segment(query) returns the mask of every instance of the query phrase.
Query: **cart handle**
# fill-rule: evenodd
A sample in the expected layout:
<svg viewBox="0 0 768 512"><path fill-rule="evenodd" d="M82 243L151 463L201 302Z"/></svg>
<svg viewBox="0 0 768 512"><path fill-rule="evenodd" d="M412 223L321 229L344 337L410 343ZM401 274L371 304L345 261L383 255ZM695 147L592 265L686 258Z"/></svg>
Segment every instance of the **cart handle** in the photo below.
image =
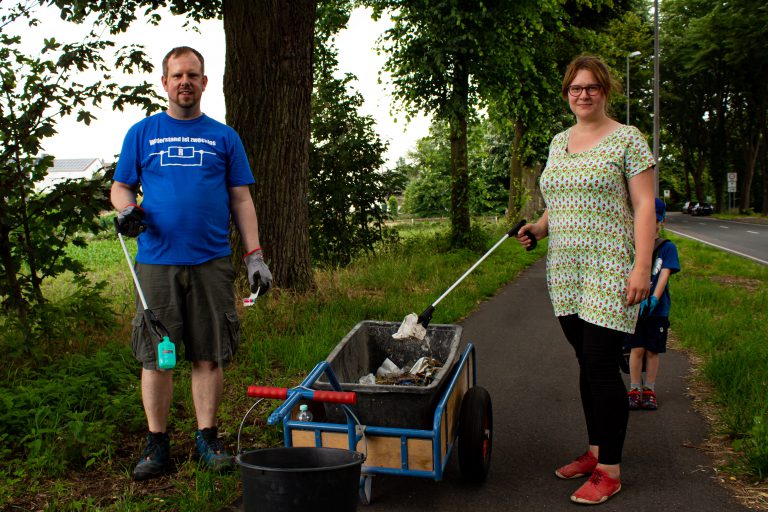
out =
<svg viewBox="0 0 768 512"><path fill-rule="evenodd" d="M246 393L250 397L276 399L287 399L290 394L299 393L303 399L314 401L347 404L356 404L356 392L342 392L334 391L314 390L303 388L297 388L293 389L263 386L249 386Z"/></svg>

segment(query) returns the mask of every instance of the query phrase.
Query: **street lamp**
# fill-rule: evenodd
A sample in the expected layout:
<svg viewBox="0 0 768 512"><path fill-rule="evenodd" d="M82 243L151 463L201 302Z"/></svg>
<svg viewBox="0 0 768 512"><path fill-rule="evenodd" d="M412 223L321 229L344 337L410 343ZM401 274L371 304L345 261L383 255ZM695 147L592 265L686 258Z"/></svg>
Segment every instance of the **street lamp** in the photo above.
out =
<svg viewBox="0 0 768 512"><path fill-rule="evenodd" d="M635 51L628 54L626 58L626 95L627 99L626 108L626 124L629 125L630 123L630 98L629 75L629 59L637 56L641 55L641 51Z"/></svg>

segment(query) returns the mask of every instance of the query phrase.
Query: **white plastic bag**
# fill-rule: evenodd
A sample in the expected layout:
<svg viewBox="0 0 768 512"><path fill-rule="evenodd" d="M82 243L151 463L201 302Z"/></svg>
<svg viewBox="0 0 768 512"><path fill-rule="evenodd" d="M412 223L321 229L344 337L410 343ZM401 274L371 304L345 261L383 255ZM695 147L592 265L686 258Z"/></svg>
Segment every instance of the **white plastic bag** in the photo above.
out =
<svg viewBox="0 0 768 512"><path fill-rule="evenodd" d="M410 338L415 338L421 340L423 340L426 335L426 330L422 325L418 323L418 316L414 313L412 313L407 315L404 319L397 332L391 336L395 339L402 340Z"/></svg>

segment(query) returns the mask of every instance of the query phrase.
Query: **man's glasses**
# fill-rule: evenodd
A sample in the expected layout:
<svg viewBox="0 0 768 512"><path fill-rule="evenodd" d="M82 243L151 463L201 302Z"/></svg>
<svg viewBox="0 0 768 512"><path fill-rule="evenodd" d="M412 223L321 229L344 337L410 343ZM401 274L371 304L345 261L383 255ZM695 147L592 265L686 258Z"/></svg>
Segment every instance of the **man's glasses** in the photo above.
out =
<svg viewBox="0 0 768 512"><path fill-rule="evenodd" d="M602 88L600 84L590 84L585 86L577 85L572 85L568 86L568 91L571 96L576 97L580 96L585 89L589 96L593 96L599 93Z"/></svg>

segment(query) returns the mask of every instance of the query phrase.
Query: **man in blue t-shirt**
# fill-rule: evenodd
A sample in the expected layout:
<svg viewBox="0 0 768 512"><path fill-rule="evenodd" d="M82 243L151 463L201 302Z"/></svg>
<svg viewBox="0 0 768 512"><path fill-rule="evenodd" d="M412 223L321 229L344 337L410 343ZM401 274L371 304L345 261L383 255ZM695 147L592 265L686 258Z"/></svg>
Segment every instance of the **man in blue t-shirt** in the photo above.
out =
<svg viewBox="0 0 768 512"><path fill-rule="evenodd" d="M627 336L625 349L631 349L629 359L630 387L628 394L629 406L631 410L643 409L656 411L658 404L655 389L655 384L659 367L659 354L666 352L671 302L668 283L669 277L681 270L676 245L671 241L657 238L651 277L651 295L642 303L635 333ZM665 203L656 197L657 237L660 233L666 213ZM643 363L645 359L645 382L642 382Z"/></svg>
<svg viewBox="0 0 768 512"><path fill-rule="evenodd" d="M169 101L167 111L146 118L133 126L125 136L111 191L111 202L118 212L118 228L122 234L137 237L136 273L146 301L178 346L183 346L185 359L192 362L191 384L198 429L195 435L197 457L210 467L217 469L231 467L233 458L225 451L217 432L217 412L223 389L223 368L230 363L239 343L239 323L234 304L234 271L230 261L229 227L231 217L238 229L246 253L244 257L252 290L263 294L270 288L272 277L260 250L257 218L249 187L254 182L241 140L233 129L206 116L201 109L201 97L207 83L202 55L190 47L176 47L163 60L162 84ZM142 364L142 398L148 424L147 444L133 473L136 481L156 477L166 473L171 459L167 422L173 390L172 372L158 368L157 343L145 324L142 305L137 297L137 314L133 322L132 346L134 355ZM143 198L141 206L137 205L137 192L140 185Z"/></svg>

